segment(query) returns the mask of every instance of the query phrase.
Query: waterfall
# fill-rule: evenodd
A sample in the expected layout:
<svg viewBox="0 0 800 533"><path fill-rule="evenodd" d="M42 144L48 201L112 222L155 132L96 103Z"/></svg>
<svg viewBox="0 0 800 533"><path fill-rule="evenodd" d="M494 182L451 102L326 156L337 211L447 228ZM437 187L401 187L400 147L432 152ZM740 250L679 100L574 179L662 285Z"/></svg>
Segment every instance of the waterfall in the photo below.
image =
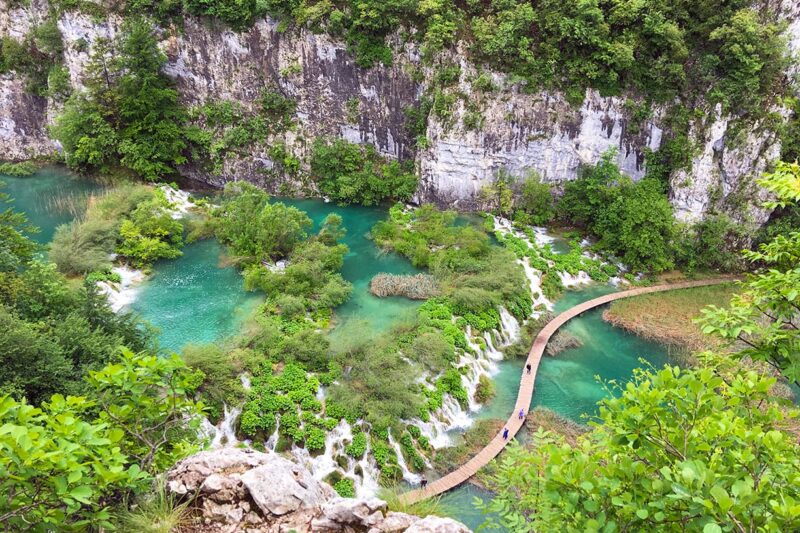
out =
<svg viewBox="0 0 800 533"><path fill-rule="evenodd" d="M265 447L271 451L275 451L277 444L279 436L280 421L280 417L276 417L276 426L274 432L270 436L266 442Z"/></svg>
<svg viewBox="0 0 800 533"><path fill-rule="evenodd" d="M553 305L544 295L541 286L541 273L530 265L529 258L526 257L518 261L522 266L530 285L532 298L532 317L537 318L541 315L540 311L537 311L537 308L542 307L552 311Z"/></svg>
<svg viewBox="0 0 800 533"><path fill-rule="evenodd" d="M506 309L502 305L499 309L501 324L501 335L504 340L501 346L507 346L512 344L519 339L520 325L516 318Z"/></svg>
<svg viewBox="0 0 800 533"><path fill-rule="evenodd" d="M434 413L431 413L429 421L425 422L420 420L415 420L411 422L419 427L422 434L427 437L432 447L436 449L446 447L451 444L451 438L447 432L457 429L465 429L471 426L474 421L455 399L451 395L445 394L442 407Z"/></svg>
<svg viewBox="0 0 800 533"><path fill-rule="evenodd" d="M244 374L239 375L242 386L245 391L249 391L251 388L251 382L250 377L246 374L242 373Z"/></svg>
<svg viewBox="0 0 800 533"><path fill-rule="evenodd" d="M592 280L589 276L585 271L579 271L577 275L573 275L567 272L563 271L559 271L558 274L563 286L566 288L576 287L577 286L591 284Z"/></svg>
<svg viewBox="0 0 800 533"><path fill-rule="evenodd" d="M341 420L339 424L326 435L324 452L316 456L312 456L308 450L294 445L291 452L298 461L309 469L316 479L321 480L339 468L335 458L338 455L345 455L344 449L347 442L352 441L353 436L351 428L346 420Z"/></svg>
<svg viewBox="0 0 800 533"><path fill-rule="evenodd" d="M128 306L133 302L138 291L138 285L145 280L145 274L140 270L133 269L125 265L113 267L112 271L120 276L120 282L104 281L97 282L97 286L101 294L105 294L111 308L114 312L118 312L122 309Z"/></svg>
<svg viewBox="0 0 800 533"><path fill-rule="evenodd" d="M211 440L210 444L211 448L218 448L224 446L233 446L238 443L235 432L235 426L242 409L238 407L229 410L227 406L224 406L223 419L215 426L206 418L203 419L200 430L201 434L210 438Z"/></svg>
<svg viewBox="0 0 800 533"><path fill-rule="evenodd" d="M484 339L486 343L486 354L490 360L499 361L503 359L503 354L497 350L494 346L493 341L493 337L492 332L484 332Z"/></svg>
<svg viewBox="0 0 800 533"><path fill-rule="evenodd" d="M171 215L173 219L180 219L195 205L189 201L190 193L179 189L175 189L167 185L163 185L159 187L163 192L167 200L171 205L170 208Z"/></svg>
<svg viewBox="0 0 800 533"><path fill-rule="evenodd" d="M366 450L363 457L350 468L348 468L348 473L352 475L356 480L356 493L358 497L372 497L376 495L380 489L379 478L380 480L380 472L374 459L371 454L371 444L368 437ZM359 478L354 472L356 465L360 467L363 475ZM351 463L355 462L351 460Z"/></svg>
<svg viewBox="0 0 800 533"><path fill-rule="evenodd" d="M390 444L394 449L397 455L397 461L402 473L403 479L410 484L417 485L421 482L421 475L411 472L408 467L399 444L394 439L390 431L388 434L388 439Z"/></svg>

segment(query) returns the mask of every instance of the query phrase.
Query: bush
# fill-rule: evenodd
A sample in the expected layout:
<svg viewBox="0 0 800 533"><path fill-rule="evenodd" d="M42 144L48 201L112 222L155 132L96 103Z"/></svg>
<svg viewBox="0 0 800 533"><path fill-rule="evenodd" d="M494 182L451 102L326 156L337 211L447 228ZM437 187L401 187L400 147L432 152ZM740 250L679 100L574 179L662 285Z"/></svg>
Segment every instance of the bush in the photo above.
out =
<svg viewBox="0 0 800 533"><path fill-rule="evenodd" d="M15 163L11 162L0 162L0 174L17 177L24 177L32 175L37 170L37 165L32 162L27 161L23 162L19 162Z"/></svg>
<svg viewBox="0 0 800 533"><path fill-rule="evenodd" d="M356 494L355 493L355 485L353 480L349 478L343 478L334 484L334 488L339 495L344 498L354 498Z"/></svg>
<svg viewBox="0 0 800 533"><path fill-rule="evenodd" d="M336 202L345 205L355 203L366 205L375 205L387 199L407 201L416 190L417 179L412 170L395 161L385 162L371 145L362 146L339 139L332 141L318 139L314 144L310 162L312 174L322 194Z"/></svg>
<svg viewBox="0 0 800 533"><path fill-rule="evenodd" d="M425 274L407 275L398 275L381 273L375 275L370 281L369 289L371 293L379 297L396 296L403 296L410 299L418 299L422 300L434 297L439 294L439 289L433 276Z"/></svg>
<svg viewBox="0 0 800 533"><path fill-rule="evenodd" d="M553 196L550 185L541 181L540 175L531 172L523 181L521 189L514 214L514 218L524 223L536 225L544 225L550 222L555 215L554 202Z"/></svg>

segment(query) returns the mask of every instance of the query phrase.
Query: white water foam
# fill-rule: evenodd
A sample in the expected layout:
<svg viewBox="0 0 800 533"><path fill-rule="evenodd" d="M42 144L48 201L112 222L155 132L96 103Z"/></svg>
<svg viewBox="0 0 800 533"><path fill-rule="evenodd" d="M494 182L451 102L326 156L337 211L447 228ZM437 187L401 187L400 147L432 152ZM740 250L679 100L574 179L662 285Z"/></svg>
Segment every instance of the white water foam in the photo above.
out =
<svg viewBox="0 0 800 533"><path fill-rule="evenodd" d="M420 475L410 471L408 467L402 452L401 446L396 442L392 436L391 431L389 431L388 438L390 444L397 454L397 461L402 473L403 480L412 485L417 485L421 482L421 477Z"/></svg>
<svg viewBox="0 0 800 533"><path fill-rule="evenodd" d="M102 281L96 282L100 293L106 295L110 306L114 312L118 312L128 306L134 301L140 285L146 278L145 274L140 270L134 269L126 265L113 267L112 271L120 276L120 282Z"/></svg>
<svg viewBox="0 0 800 533"><path fill-rule="evenodd" d="M241 408L238 407L230 409L224 405L223 419L215 426L206 418L202 420L200 432L203 435L210 438L210 448L219 448L225 446L235 446L238 442L235 432L236 423L241 413Z"/></svg>

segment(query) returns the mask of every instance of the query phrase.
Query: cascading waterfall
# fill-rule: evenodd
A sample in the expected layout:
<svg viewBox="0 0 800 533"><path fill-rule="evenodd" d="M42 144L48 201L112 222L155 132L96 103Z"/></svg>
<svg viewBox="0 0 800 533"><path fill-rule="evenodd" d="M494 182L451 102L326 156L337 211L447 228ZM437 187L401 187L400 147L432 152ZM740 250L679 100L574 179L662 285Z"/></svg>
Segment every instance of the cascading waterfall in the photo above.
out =
<svg viewBox="0 0 800 533"><path fill-rule="evenodd" d="M143 271L131 268L126 265L113 267L112 271L120 276L120 282L104 281L97 282L97 286L101 294L105 294L111 308L114 312L118 312L129 305L134 301L138 289L138 285L144 281L146 276Z"/></svg>
<svg viewBox="0 0 800 533"><path fill-rule="evenodd" d="M593 282L589 275L586 272L581 270L577 275L573 275L565 271L559 271L558 274L562 284L565 288L569 288L578 286L591 284Z"/></svg>
<svg viewBox="0 0 800 533"><path fill-rule="evenodd" d="M345 420L341 420L337 426L326 435L324 452L314 457L306 448L294 446L291 451L294 458L308 469L316 479L321 481L331 474L337 471L341 474L354 480L358 497L368 497L376 495L380 487L379 482L380 472L374 460L370 454L371 450L369 440L364 456L357 461L353 458L346 455L345 449L347 445L353 438L352 426ZM345 457L347 462L346 468L338 463L337 457ZM361 470L360 474L356 472L357 466Z"/></svg>
<svg viewBox="0 0 800 533"><path fill-rule="evenodd" d="M280 417L276 417L276 426L273 432L267 440L265 444L266 449L271 451L275 451L277 444L279 436L280 421Z"/></svg>
<svg viewBox="0 0 800 533"><path fill-rule="evenodd" d="M237 407L229 409L225 404L222 419L215 427L207 418L203 419L200 432L211 439L210 444L211 448L218 448L224 446L235 446L238 442L235 432L236 422L241 413L241 408Z"/></svg>
<svg viewBox="0 0 800 533"><path fill-rule="evenodd" d="M368 497L375 496L380 489L379 478L380 480L380 472L374 459L371 454L371 444L369 439L367 439L367 446L363 457L352 466L348 468L348 474L355 478L356 482L356 493L358 497ZM354 471L356 466L360 467L361 473L361 477L357 476Z"/></svg>
<svg viewBox="0 0 800 533"><path fill-rule="evenodd" d="M520 325L516 318L506 309L501 306L499 310L501 325L501 336L503 339L501 346L507 346L512 344L519 339Z"/></svg>
<svg viewBox="0 0 800 533"><path fill-rule="evenodd" d="M353 437L351 427L346 420L341 420L339 424L335 427L326 435L324 451L315 457L306 449L294 445L291 451L292 455L312 473L316 479L321 480L340 468L335 459L337 455L345 455L344 450L347 442L351 442Z"/></svg>
<svg viewBox="0 0 800 533"><path fill-rule="evenodd" d="M397 461L402 473L403 478L408 484L417 485L421 482L421 477L420 475L410 471L403 455L400 445L396 442L392 436L391 431L388 432L388 441L395 451L397 455Z"/></svg>

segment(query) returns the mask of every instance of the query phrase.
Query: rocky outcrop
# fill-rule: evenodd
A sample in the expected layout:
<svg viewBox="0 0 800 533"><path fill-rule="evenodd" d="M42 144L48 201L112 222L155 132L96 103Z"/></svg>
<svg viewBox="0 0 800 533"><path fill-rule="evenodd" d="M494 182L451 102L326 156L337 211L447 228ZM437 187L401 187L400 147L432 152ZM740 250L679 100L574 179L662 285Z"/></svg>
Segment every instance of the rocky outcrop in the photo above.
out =
<svg viewBox="0 0 800 533"><path fill-rule="evenodd" d="M469 533L469 529L452 519L430 516L423 518L398 512L388 512L386 502L376 498L357 499L341 498L327 484L315 480L308 470L272 452L262 453L255 450L229 447L198 453L180 462L169 472L167 485L170 491L181 497L193 499L194 519L185 531L216 533L243 531L250 533L323 532L397 533L402 532L431 533Z"/></svg>
<svg viewBox="0 0 800 533"><path fill-rule="evenodd" d="M594 164L607 149L617 149L620 168L636 179L644 175L646 153L658 149L672 133L667 126L668 110L652 108L643 120L637 111L645 103L634 96L606 97L588 90L582 103L573 106L560 92L532 91L499 72L481 71L492 79L493 90L482 92L474 88L478 74L462 44L446 60L462 67L457 85L446 90L457 98L446 112L431 115L422 147L417 150L406 125L406 109L418 104L435 72L422 65L414 45L397 43L393 65L360 69L343 43L325 35L297 29L281 30L273 20L259 20L250 30L238 33L209 20L187 17L180 29L166 28L161 33L163 48L169 59L164 71L174 79L184 102L190 106L227 98L252 108L264 87L274 87L297 102L296 126L279 140L300 160L308 155L313 138L321 135L341 137L354 142L373 144L384 156L415 160L421 179L416 199L466 209L480 207L479 191L502 169L518 177L535 170L548 182L559 183L576 178L581 165ZM753 192L753 181L780 156L780 140L770 128L756 124L735 131L730 119L712 111L691 123L690 134L694 152L691 168L675 172L671 179L671 200L680 219L695 221L713 208L720 208L758 225L770 214L759 207L761 195ZM60 148L48 135L48 126L58 111L60 103L25 93L25 82L12 74L0 77L0 159L20 159L51 154ZM80 88L93 46L99 39L114 36L121 23L114 15L103 20L68 11L58 21L65 45L64 59L73 87ZM269 155L270 142L228 159L219 173L191 167L181 169L187 176L218 186L233 179L246 179L275 192L284 184L305 185L271 171L276 167ZM22 40L48 11L47 0L31 0L30 5L0 0L0 35ZM800 51L800 8L792 0L771 0L773 11L786 21L789 50Z"/></svg>

